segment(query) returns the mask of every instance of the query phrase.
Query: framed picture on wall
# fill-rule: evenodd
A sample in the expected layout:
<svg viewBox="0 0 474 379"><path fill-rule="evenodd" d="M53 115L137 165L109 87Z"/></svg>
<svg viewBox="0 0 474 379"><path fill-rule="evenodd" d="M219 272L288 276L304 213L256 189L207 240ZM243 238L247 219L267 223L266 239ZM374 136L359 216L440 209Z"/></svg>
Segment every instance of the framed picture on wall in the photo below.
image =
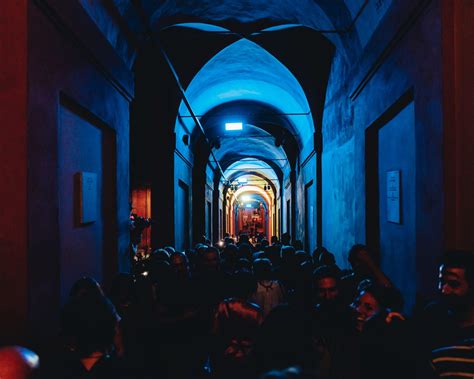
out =
<svg viewBox="0 0 474 379"><path fill-rule="evenodd" d="M400 224L401 222L401 196L400 177L400 173L399 169L394 171L388 171L387 174L387 221Z"/></svg>

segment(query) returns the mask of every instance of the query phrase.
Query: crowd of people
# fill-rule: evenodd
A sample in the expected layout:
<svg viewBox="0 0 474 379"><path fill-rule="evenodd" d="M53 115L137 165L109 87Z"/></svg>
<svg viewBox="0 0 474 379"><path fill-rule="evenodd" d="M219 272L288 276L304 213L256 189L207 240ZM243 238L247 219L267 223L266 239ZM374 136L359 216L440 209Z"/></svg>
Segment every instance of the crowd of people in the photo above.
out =
<svg viewBox="0 0 474 379"><path fill-rule="evenodd" d="M321 247L311 254L304 251L300 242L291 243L290 235L283 235L280 242L275 236L270 242L263 239L254 245L242 234L237 242L227 236L219 248L210 244L199 244L184 253L168 247L154 251L148 256L135 260L132 273L119 273L107 291L91 277L80 278L71 289L69 298L61 312L60 350L52 357L42 358L39 375L45 378L213 378L217 379L288 378L335 379L408 378L474 378L474 274L473 253L452 251L440 258L438 296L434 301L406 315L402 295L382 271L368 248L362 244L353 246L347 256L352 270L339 269L332 253Z"/></svg>

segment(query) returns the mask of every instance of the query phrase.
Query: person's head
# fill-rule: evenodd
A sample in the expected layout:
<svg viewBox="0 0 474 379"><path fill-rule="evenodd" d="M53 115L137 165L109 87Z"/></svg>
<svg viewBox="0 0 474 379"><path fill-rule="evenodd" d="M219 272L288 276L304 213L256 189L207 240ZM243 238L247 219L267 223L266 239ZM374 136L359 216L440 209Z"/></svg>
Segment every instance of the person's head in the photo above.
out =
<svg viewBox="0 0 474 379"><path fill-rule="evenodd" d="M238 248L238 257L240 258L244 258L250 260L252 259L252 256L253 252L251 246L247 243L241 243Z"/></svg>
<svg viewBox="0 0 474 379"><path fill-rule="evenodd" d="M154 295L156 296L157 291L171 286L174 280L175 276L169 262L164 260L149 260L148 264L146 265L145 270L140 277L150 282L154 291Z"/></svg>
<svg viewBox="0 0 474 379"><path fill-rule="evenodd" d="M234 240L229 236L228 236L224 238L224 246L226 247L232 244L233 246L234 244Z"/></svg>
<svg viewBox="0 0 474 379"><path fill-rule="evenodd" d="M291 237L289 233L287 232L285 233L283 233L281 237L281 243L284 245L290 245L291 241Z"/></svg>
<svg viewBox="0 0 474 379"><path fill-rule="evenodd" d="M71 342L75 351L82 357L88 356L95 352L106 353L113 344L114 338L119 320L119 317L112 303L104 296L100 297L78 297L69 299L63 308L61 316L61 327L62 335L68 338Z"/></svg>
<svg viewBox="0 0 474 379"><path fill-rule="evenodd" d="M273 274L271 261L267 258L257 258L253 263L254 274L256 279L259 280L268 280L272 279Z"/></svg>
<svg viewBox="0 0 474 379"><path fill-rule="evenodd" d="M150 256L150 260L157 261L159 260L168 262L169 264L170 260L170 254L167 250L163 249L158 249L154 251L153 252Z"/></svg>
<svg viewBox="0 0 474 379"><path fill-rule="evenodd" d="M313 251L313 258L315 263L317 263L319 260L320 255L324 253L328 252L328 251L325 247L321 246L317 248Z"/></svg>
<svg viewBox="0 0 474 379"><path fill-rule="evenodd" d="M80 297L88 297L103 296L104 293L100 285L94 278L90 277L86 277L84 276L77 280L73 285L70 291L69 295L71 298Z"/></svg>
<svg viewBox="0 0 474 379"><path fill-rule="evenodd" d="M250 271L251 271L252 267L252 265L251 261L245 258L240 258L236 263L235 267L235 271L245 270Z"/></svg>
<svg viewBox="0 0 474 379"><path fill-rule="evenodd" d="M199 252L200 256L199 258L200 262L200 267L203 272L217 272L220 266L219 253L217 249L213 247L209 247Z"/></svg>
<svg viewBox="0 0 474 379"><path fill-rule="evenodd" d="M249 236L246 234L241 234L239 237L239 244L249 244Z"/></svg>
<svg viewBox="0 0 474 379"><path fill-rule="evenodd" d="M128 273L119 273L113 279L109 294L112 301L116 307L128 305L136 301L136 297L134 280L132 275Z"/></svg>
<svg viewBox="0 0 474 379"><path fill-rule="evenodd" d="M295 240L293 243L293 246L297 252L299 250L304 250L304 248L303 244L301 240Z"/></svg>
<svg viewBox="0 0 474 379"><path fill-rule="evenodd" d="M336 263L335 257L334 254L333 254L328 251L327 251L319 255L319 264L322 265L335 265Z"/></svg>
<svg viewBox="0 0 474 379"><path fill-rule="evenodd" d="M282 264L287 265L296 265L296 252L293 246L284 245L286 246L282 246L281 251L281 256Z"/></svg>
<svg viewBox="0 0 474 379"><path fill-rule="evenodd" d="M339 281L339 274L337 270L334 266L325 265L317 268L313 273L313 283L317 302L322 303L330 303L334 302L338 300L340 294Z"/></svg>
<svg viewBox="0 0 474 379"><path fill-rule="evenodd" d="M265 256L271 260L273 268L274 267L278 267L280 266L281 258L281 245L277 244L275 244L265 248L264 253L265 251Z"/></svg>
<svg viewBox="0 0 474 379"><path fill-rule="evenodd" d="M271 238L271 245L274 245L279 243L279 240L277 236L273 235Z"/></svg>
<svg viewBox="0 0 474 379"><path fill-rule="evenodd" d="M369 275L370 273L370 269L368 263L374 262L367 246L361 244L357 244L352 246L349 252L348 256L348 260L352 267L355 273L362 276Z"/></svg>
<svg viewBox="0 0 474 379"><path fill-rule="evenodd" d="M295 258L297 262L298 265L300 265L309 260L310 260L310 256L303 250L297 250L295 253Z"/></svg>
<svg viewBox="0 0 474 379"><path fill-rule="evenodd" d="M251 272L245 269L243 269L234 273L232 277L232 295L236 297L241 299L246 300L255 292L256 288L256 282Z"/></svg>
<svg viewBox="0 0 474 379"><path fill-rule="evenodd" d="M474 305L474 253L463 251L449 251L440 259L438 282L438 289L442 299L449 306L455 310L461 311Z"/></svg>
<svg viewBox="0 0 474 379"><path fill-rule="evenodd" d="M235 263L237 259L238 255L238 250L237 246L231 243L227 245L223 248L222 255L222 259L228 263Z"/></svg>
<svg viewBox="0 0 474 379"><path fill-rule="evenodd" d="M167 251L170 256L175 253L175 251L174 247L170 246L167 246L163 248L166 252Z"/></svg>
<svg viewBox="0 0 474 379"><path fill-rule="evenodd" d="M0 378L5 379L29 379L35 377L38 372L40 361L39 356L31 350L18 346L8 346L0 348Z"/></svg>
<svg viewBox="0 0 474 379"><path fill-rule="evenodd" d="M368 321L372 319L386 309L388 299L384 288L369 280L368 280L358 286L358 291L359 291L351 305L356 319L356 326L357 330L362 331Z"/></svg>
<svg viewBox="0 0 474 379"><path fill-rule="evenodd" d="M172 254L171 253L170 260L171 266L176 274L180 278L186 279L190 277L190 271L189 262L187 257L184 253L180 252L176 252Z"/></svg>

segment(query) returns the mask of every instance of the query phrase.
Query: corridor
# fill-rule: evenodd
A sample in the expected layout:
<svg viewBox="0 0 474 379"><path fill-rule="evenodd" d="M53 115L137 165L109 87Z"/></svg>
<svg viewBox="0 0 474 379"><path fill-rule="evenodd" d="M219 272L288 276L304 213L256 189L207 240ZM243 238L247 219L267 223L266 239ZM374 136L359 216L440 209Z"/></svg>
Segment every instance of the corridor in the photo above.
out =
<svg viewBox="0 0 474 379"><path fill-rule="evenodd" d="M437 297L440 258L446 251L473 252L474 168L472 113L472 24L474 8L469 0L450 1L438 0L221 0L25 0L7 5L0 21L0 71L0 165L4 177L1 196L5 203L0 229L1 322L0 345L18 344L42 350L64 321L60 316L80 278L93 278L106 293L128 275L135 283L151 279L155 293L160 281L174 288L170 293L189 302L193 293L211 316L229 294L241 293L252 280L281 282L284 289L272 306L262 300L260 325L275 304L313 302L322 279L341 280L340 297L347 308L361 292L357 284L367 278L389 291L386 310L394 309L409 318ZM212 368L212 351L199 357L183 346L187 336L179 331L176 343L164 327L167 315L153 333L164 332L160 363L170 359L173 373L147 366L148 372L171 378L192 375L173 360L180 352L195 377L229 375L231 364ZM168 279L184 270L197 281L188 287ZM221 275L235 276L235 281L203 279L215 263ZM318 370L321 378L347 377L348 373ZM299 362L305 369L311 358L294 359L285 355L289 367ZM307 308L282 320L307 320ZM276 367L265 360L257 375ZM359 260L371 268L360 272ZM342 280L353 274L359 282ZM132 290L152 291L146 286Z"/></svg>

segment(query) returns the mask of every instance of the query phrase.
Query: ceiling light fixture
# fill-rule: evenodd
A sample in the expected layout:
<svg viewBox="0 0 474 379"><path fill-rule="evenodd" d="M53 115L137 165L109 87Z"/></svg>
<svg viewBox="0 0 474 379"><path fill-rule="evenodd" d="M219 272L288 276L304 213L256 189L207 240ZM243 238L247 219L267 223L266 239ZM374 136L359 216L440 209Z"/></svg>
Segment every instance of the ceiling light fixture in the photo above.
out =
<svg viewBox="0 0 474 379"><path fill-rule="evenodd" d="M228 131L238 131L243 129L243 123L241 122L232 122L228 123L225 123L225 130Z"/></svg>

